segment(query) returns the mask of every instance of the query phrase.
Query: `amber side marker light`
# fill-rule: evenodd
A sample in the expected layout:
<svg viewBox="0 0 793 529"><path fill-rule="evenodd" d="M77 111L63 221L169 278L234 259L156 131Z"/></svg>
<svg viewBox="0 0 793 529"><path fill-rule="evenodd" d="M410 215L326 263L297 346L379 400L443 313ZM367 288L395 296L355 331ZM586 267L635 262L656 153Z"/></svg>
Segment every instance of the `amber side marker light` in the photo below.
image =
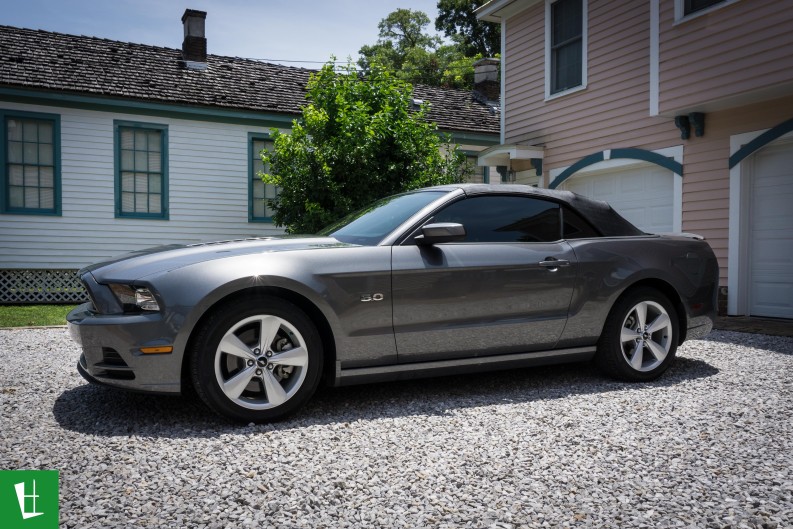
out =
<svg viewBox="0 0 793 529"><path fill-rule="evenodd" d="M144 347L140 348L140 351L145 354L165 354L173 352L173 346L158 346L154 347Z"/></svg>

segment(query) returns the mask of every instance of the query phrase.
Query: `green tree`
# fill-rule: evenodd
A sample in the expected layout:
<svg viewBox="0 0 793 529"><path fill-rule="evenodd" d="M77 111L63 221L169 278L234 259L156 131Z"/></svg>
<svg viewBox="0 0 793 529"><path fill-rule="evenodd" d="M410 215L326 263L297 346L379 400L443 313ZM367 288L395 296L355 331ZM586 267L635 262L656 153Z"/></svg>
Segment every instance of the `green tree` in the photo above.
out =
<svg viewBox="0 0 793 529"><path fill-rule="evenodd" d="M380 38L395 41L402 52L414 48L434 48L441 42L438 37L428 35L424 33L424 29L430 22L429 17L422 11L399 8L390 14L378 24Z"/></svg>
<svg viewBox="0 0 793 529"><path fill-rule="evenodd" d="M478 54L484 57L493 57L500 53L500 24L478 21L473 11L489 0L439 0L437 5L438 9L438 16L435 21L435 29L440 31L460 45L465 56L471 57Z"/></svg>
<svg viewBox="0 0 793 529"><path fill-rule="evenodd" d="M440 39L425 32L425 28L429 25L430 19L423 11L399 8L378 23L379 37L375 45L365 45L360 48L358 64L365 72L369 72L374 64L378 64L395 72L403 80L428 84L437 84L439 77L436 50L441 44Z"/></svg>
<svg viewBox="0 0 793 529"><path fill-rule="evenodd" d="M424 12L407 9L397 9L378 23L379 35L377 43L360 47L358 64L364 73L368 73L375 63L392 70L398 78L410 82L444 87L468 89L472 88L474 75L473 63L485 55L494 56L498 54L498 43L491 53L488 48L470 40L468 35L473 34L475 38L480 38L483 31L489 36L495 27L495 40L499 41L498 26L478 22L473 15L474 3L460 0L452 5L446 5L447 0L441 0L438 7L446 9L440 13L445 23L453 25L442 27L453 42L444 42L438 37L427 32L430 19ZM469 9L471 20L465 19L465 9ZM436 19L436 27L440 27L441 18Z"/></svg>
<svg viewBox="0 0 793 529"><path fill-rule="evenodd" d="M295 120L290 134L273 130L274 151L261 153L269 169L262 180L281 188L278 197L271 201L276 225L286 226L288 233L312 233L379 198L407 190L464 180L469 170L462 152L438 134L436 125L426 121L426 106L412 110L412 87L375 63L366 77L359 76L351 64L336 72L331 61L313 75L308 82L307 102L300 119Z"/></svg>

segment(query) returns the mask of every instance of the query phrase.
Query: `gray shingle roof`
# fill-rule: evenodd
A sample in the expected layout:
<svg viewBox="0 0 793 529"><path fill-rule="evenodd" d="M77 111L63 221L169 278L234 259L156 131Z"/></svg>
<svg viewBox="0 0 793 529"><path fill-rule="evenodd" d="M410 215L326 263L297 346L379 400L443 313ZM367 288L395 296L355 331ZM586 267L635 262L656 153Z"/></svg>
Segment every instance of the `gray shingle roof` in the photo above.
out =
<svg viewBox="0 0 793 529"><path fill-rule="evenodd" d="M177 49L0 25L0 86L38 89L166 103L215 107L297 115L304 103L305 85L312 70L273 64L243 58L208 55L206 71L183 68L181 50ZM414 97L431 102L429 117L443 130L498 134L500 118L486 105L475 100L472 92L418 85L414 89Z"/></svg>

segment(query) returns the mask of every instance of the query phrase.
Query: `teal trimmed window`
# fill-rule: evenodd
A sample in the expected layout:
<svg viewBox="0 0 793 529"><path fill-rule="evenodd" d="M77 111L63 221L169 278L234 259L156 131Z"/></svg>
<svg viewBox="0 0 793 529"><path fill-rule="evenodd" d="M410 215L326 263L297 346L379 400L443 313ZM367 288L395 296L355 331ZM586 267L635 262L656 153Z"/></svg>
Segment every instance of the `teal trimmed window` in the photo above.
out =
<svg viewBox="0 0 793 529"><path fill-rule="evenodd" d="M0 119L2 126L0 133L0 166L2 166L2 181L0 187L0 213L12 214L61 215L60 156L60 115L0 110Z"/></svg>
<svg viewBox="0 0 793 529"><path fill-rule="evenodd" d="M472 171L467 182L474 183L482 183L489 184L489 167L485 166L479 166L477 153L471 152L465 152L466 158L466 163Z"/></svg>
<svg viewBox="0 0 793 529"><path fill-rule="evenodd" d="M276 197L279 189L270 184L264 184L260 174L268 170L261 158L261 151L272 149L272 141L265 136L257 136L250 133L249 141L249 222L272 222L273 211L268 202Z"/></svg>
<svg viewBox="0 0 793 529"><path fill-rule="evenodd" d="M115 203L116 217L168 219L168 125L120 121L114 121L115 170Z"/></svg>

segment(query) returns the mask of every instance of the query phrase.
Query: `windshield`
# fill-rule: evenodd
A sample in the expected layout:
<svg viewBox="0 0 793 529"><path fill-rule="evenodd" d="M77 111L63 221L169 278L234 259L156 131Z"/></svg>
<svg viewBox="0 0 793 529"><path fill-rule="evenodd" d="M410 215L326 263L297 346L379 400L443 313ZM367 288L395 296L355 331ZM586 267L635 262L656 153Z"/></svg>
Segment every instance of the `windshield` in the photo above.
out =
<svg viewBox="0 0 793 529"><path fill-rule="evenodd" d="M377 245L388 235L409 218L423 208L446 193L448 191L423 191L402 194L380 199L367 207L349 215L338 222L321 231L319 235L330 236L342 242L370 246Z"/></svg>

